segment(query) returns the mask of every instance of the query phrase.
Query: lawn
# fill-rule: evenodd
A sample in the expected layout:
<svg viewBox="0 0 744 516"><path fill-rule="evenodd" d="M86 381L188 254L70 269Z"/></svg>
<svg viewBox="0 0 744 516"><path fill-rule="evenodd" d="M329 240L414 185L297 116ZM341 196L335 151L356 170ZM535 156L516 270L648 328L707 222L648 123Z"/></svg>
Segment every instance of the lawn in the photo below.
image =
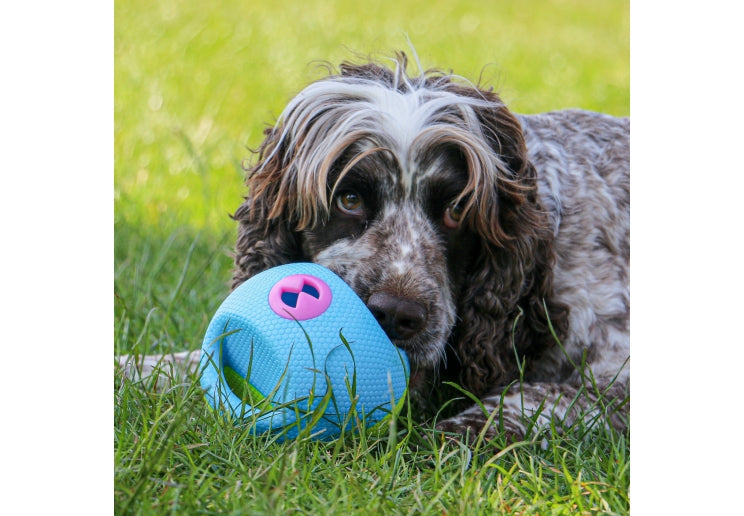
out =
<svg viewBox="0 0 744 516"><path fill-rule="evenodd" d="M271 2L224 1L219 3L167 0L156 3L133 0L115 2L115 171L114 184L115 264L114 353L152 353L198 348L211 316L227 294L235 227L229 216L245 193L243 164L260 142L263 129L273 122L287 100L308 82L324 73L312 62L354 59L357 53L384 56L413 44L424 66L450 68L457 74L494 86L514 111L529 113L575 106L624 116L629 114L629 5L627 1L370 1L360 4L311 0ZM579 428L564 437L547 433L501 453L486 445L473 449L437 442L404 411L393 428L380 435L356 435L331 443L301 441L279 444L251 436L242 428L214 418L194 384L181 384L165 392L151 393L116 374L114 384L114 501L117 514L286 513L424 513L626 514L629 510L629 445L626 437L612 432Z"/></svg>

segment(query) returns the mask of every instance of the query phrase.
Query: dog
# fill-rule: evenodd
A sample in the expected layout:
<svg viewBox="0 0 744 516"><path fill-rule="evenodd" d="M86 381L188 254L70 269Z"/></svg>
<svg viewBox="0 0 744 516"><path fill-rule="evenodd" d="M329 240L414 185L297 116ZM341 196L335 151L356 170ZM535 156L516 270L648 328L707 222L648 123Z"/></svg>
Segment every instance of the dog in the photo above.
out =
<svg viewBox="0 0 744 516"><path fill-rule="evenodd" d="M562 429L580 420L627 429L629 408L629 119L573 109L526 116L512 113L495 92L438 69L409 76L407 55L398 52L389 66L371 60L360 64L346 62L326 77L310 84L290 101L256 152L257 159L247 172L248 195L233 216L239 226L234 261L233 288L261 271L282 264L309 260L327 267L346 281L363 300L393 342L407 353L411 364L410 390L412 401L439 416L435 429L470 441L479 434L489 440L502 433L513 441L523 439L531 430L557 422ZM454 383L481 401L443 415L438 394ZM165 359L192 369L198 362L198 352L184 352ZM133 375L165 358L147 357L138 366L122 359Z"/></svg>

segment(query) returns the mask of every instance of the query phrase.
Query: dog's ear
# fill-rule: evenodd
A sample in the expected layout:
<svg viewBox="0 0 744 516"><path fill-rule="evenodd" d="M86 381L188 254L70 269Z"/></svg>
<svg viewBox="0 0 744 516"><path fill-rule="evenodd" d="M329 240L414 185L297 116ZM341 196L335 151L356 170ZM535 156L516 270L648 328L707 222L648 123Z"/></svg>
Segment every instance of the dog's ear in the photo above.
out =
<svg viewBox="0 0 744 516"><path fill-rule="evenodd" d="M259 158L257 163L249 170L247 180L248 196L232 217L239 223L232 283L232 289L258 273L275 266L302 260L293 207L296 205L296 199L289 199L291 190L286 187L288 178L284 177L287 172L283 164L281 143L275 129L267 129L265 139L258 151Z"/></svg>
<svg viewBox="0 0 744 516"><path fill-rule="evenodd" d="M459 359L453 362L459 364L459 379L463 386L478 396L485 395L497 385L502 385L519 376L520 363L525 356L538 356L544 350L556 345L556 338L562 342L568 332L569 307L553 301L553 244L547 240L536 241L530 249L521 245L486 251L487 240L483 237L480 242L483 247L467 272L458 302L458 315L460 319L455 330L453 347Z"/></svg>
<svg viewBox="0 0 744 516"><path fill-rule="evenodd" d="M480 248L466 277L458 308L461 319L455 334L455 347L461 363L460 382L478 396L520 374L517 357L536 354L555 343L550 326L560 339L567 333L568 307L552 302L554 253L553 235L548 214L540 204L537 189L537 171L528 159L524 136L518 119L508 110L494 93L463 88L458 94L489 100L490 106L475 108L482 137L497 158L495 181L480 181L489 188L473 191L475 198L472 212L468 214L471 229L478 235Z"/></svg>
<svg viewBox="0 0 744 516"><path fill-rule="evenodd" d="M548 222L546 213L538 206L537 189L537 173L528 158L524 136L518 119L504 104L495 92L488 90L481 90L451 83L447 89L459 96L484 102L480 104L469 104L478 120L478 136L491 151L490 156L479 158L495 162L489 167L480 167L491 171L497 177L477 177L484 172L470 171L472 190L472 213L469 209L471 223L479 233L485 237L492 246L512 248L533 245L534 240L543 238Z"/></svg>

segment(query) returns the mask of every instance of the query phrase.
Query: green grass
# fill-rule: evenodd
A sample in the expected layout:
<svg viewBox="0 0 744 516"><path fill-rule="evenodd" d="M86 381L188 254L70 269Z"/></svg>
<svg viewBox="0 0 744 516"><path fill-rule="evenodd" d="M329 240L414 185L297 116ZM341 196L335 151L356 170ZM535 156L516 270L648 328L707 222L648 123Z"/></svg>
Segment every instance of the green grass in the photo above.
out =
<svg viewBox="0 0 744 516"><path fill-rule="evenodd" d="M242 164L291 95L320 74L311 61L325 58L334 63L353 57L353 51L383 55L406 46L409 36L425 66L453 67L456 73L495 85L512 109L524 113L578 106L626 116L629 111L628 1L371 1L360 4L307 0L280 2L227 1L216 4L170 0L154 3L134 0L115 3L115 170L114 353L157 353L198 348L212 315L227 294L235 229L229 216L244 195ZM114 381L114 501L117 514L283 513L295 510L305 513L490 514L501 512L535 514L626 514L629 510L629 445L626 438L609 431L577 429L562 437L548 434L499 454L487 446L475 451L430 439L426 424L416 425L404 411L393 434L352 436L331 444L302 441L275 444L215 417L194 384L184 384L162 393L151 393L116 374Z"/></svg>
<svg viewBox="0 0 744 516"><path fill-rule="evenodd" d="M480 514L507 512L534 514L628 514L629 448L625 437L603 429L588 430L580 426L563 438L551 432L497 454L500 441L473 450L432 439L426 423L418 424L404 409L393 434L349 436L339 442L321 443L303 440L279 444L249 435L248 429L217 417L207 406L195 380L159 393L114 373L114 494L117 514L282 513L293 510L310 513ZM212 313L223 299L230 264L221 249L226 240L182 231L159 235L156 231L130 236L128 248L117 238L115 351L149 353L198 347Z"/></svg>
<svg viewBox="0 0 744 516"><path fill-rule="evenodd" d="M376 433L360 432L329 443L300 438L277 445L269 436L252 436L247 426L236 425L220 417L205 406L195 378L159 394L115 374L115 498L117 513L126 514L283 514L295 512L313 514L628 514L629 459L626 438L613 432L577 428L565 439L549 433L504 448L505 442L499 440L472 448L439 439L404 412Z"/></svg>

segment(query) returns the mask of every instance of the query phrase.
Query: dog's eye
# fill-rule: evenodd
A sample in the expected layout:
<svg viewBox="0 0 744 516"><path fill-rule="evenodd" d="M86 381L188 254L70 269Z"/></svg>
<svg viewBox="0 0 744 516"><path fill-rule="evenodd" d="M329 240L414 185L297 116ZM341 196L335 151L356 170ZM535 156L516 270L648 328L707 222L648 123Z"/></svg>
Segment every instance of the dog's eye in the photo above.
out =
<svg viewBox="0 0 744 516"><path fill-rule="evenodd" d="M363 202L361 196L360 196L354 192L343 192L336 197L336 204L341 212L351 215L361 215L363 211Z"/></svg>
<svg viewBox="0 0 744 516"><path fill-rule="evenodd" d="M447 228L454 229L458 228L462 222L464 214L464 205L461 203L451 203L446 209L444 213L443 220L444 224Z"/></svg>

